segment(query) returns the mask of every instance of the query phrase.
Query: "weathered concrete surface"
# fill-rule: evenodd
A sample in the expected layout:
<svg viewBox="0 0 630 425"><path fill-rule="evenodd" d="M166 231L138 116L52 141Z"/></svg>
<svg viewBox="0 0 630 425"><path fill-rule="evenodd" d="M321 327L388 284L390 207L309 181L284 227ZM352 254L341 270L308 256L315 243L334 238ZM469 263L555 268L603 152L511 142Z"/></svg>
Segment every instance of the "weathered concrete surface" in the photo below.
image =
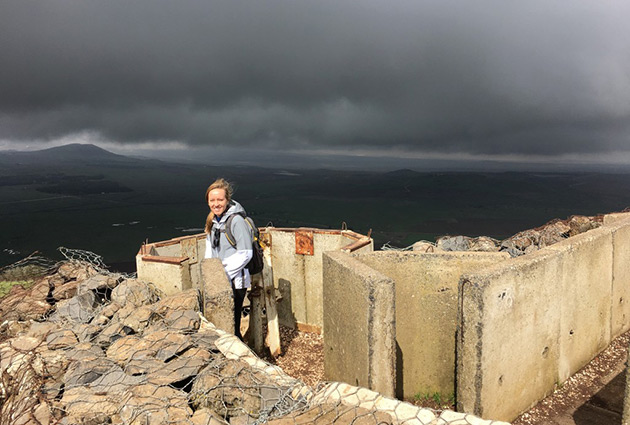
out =
<svg viewBox="0 0 630 425"><path fill-rule="evenodd" d="M161 262L144 261L139 254L136 258L136 265L138 278L144 281L153 283L156 287L166 295L172 295L185 290L192 288L192 284L189 264L187 259L180 264L173 264Z"/></svg>
<svg viewBox="0 0 630 425"><path fill-rule="evenodd" d="M205 234L198 234L185 237L177 238L162 242L152 243L142 247L136 257L136 266L139 280L151 282L166 295L171 295L179 291L193 288L201 290L203 283L201 273L201 261L205 256ZM143 260L145 253L153 257L151 261ZM180 261L171 261L176 259Z"/></svg>
<svg viewBox="0 0 630 425"><path fill-rule="evenodd" d="M625 392L623 404L622 425L630 425L630 364L627 364L625 373L626 375L625 388ZM629 352L630 354L630 347L628 347Z"/></svg>
<svg viewBox="0 0 630 425"><path fill-rule="evenodd" d="M395 396L395 357L396 353L395 336L395 290L393 280L389 278L342 252L328 252L323 255L324 285L323 292L325 309L324 322L324 353L325 379L337 380L372 389L388 396Z"/></svg>
<svg viewBox="0 0 630 425"><path fill-rule="evenodd" d="M610 227L612 234L613 265L612 276L611 323L611 338L615 338L627 330L630 325L630 250L628 246L628 241L630 241L630 213L624 213L619 217L623 220L607 220L608 216L603 217L605 225Z"/></svg>
<svg viewBox="0 0 630 425"><path fill-rule="evenodd" d="M555 384L561 383L607 346L611 339L611 305L613 282L613 234L610 226L605 226L578 235L533 253L463 277L460 292L461 301L458 340L458 410L505 420L510 420L552 391Z"/></svg>
<svg viewBox="0 0 630 425"><path fill-rule="evenodd" d="M612 278L613 265L612 260L612 237L611 228L601 227L560 242L549 247L549 249L560 253L563 270L559 283L561 292L557 294L562 314L560 333L560 342L558 382L563 382L587 363L611 342L611 307L613 283Z"/></svg>
<svg viewBox="0 0 630 425"><path fill-rule="evenodd" d="M397 397L413 398L417 394L433 394L438 391L445 397L455 394L455 337L457 317L458 282L463 273L475 271L510 258L508 253L464 252L439 252L431 253L388 251L353 255L354 258L395 281L396 326L397 358L396 364L397 376Z"/></svg>
<svg viewBox="0 0 630 425"><path fill-rule="evenodd" d="M201 271L203 286L202 292L203 304L203 314L210 322L214 323L217 328L230 333L234 333L234 304L233 291L231 285L220 260L214 258L201 261Z"/></svg>
<svg viewBox="0 0 630 425"><path fill-rule="evenodd" d="M278 312L279 320L282 325L294 328L297 323L311 325L319 328L323 327L322 253L329 251L337 251L355 241L354 239L345 236L339 232L325 231L313 231L313 255L296 254L295 229L283 229L267 228L265 232L271 234L272 248L271 247L274 286L279 289L282 299L278 304ZM373 243L371 243L358 251L373 251Z"/></svg>
<svg viewBox="0 0 630 425"><path fill-rule="evenodd" d="M556 381L558 365L558 337L560 329L561 313L558 303L559 290L553 284L561 272L561 263L558 253L541 250L473 274L464 275L460 287L460 303L457 347L457 410L489 415L493 412L501 418L510 420L550 391ZM491 398L500 392L499 400Z"/></svg>

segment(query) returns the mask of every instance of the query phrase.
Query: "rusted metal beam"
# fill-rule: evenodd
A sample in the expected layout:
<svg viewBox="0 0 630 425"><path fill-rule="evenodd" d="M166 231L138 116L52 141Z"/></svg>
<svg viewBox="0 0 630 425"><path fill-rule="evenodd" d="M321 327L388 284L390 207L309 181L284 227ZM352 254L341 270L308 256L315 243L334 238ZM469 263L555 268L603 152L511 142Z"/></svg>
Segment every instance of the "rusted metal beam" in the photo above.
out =
<svg viewBox="0 0 630 425"><path fill-rule="evenodd" d="M364 238L362 239L354 242L341 248L341 251L346 252L352 252L365 246L371 243L372 240L369 238Z"/></svg>
<svg viewBox="0 0 630 425"><path fill-rule="evenodd" d="M188 260L188 257L175 257L161 256L145 255L140 258L144 261L150 262L154 262L170 264L181 265L183 262Z"/></svg>

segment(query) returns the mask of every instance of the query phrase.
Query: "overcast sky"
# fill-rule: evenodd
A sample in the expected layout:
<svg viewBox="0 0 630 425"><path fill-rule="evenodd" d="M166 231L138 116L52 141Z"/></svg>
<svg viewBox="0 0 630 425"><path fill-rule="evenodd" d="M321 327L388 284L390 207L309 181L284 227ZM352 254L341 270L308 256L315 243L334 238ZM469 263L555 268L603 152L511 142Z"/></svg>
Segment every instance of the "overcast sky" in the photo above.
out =
<svg viewBox="0 0 630 425"><path fill-rule="evenodd" d="M74 141L93 142L103 146L180 148L201 147L267 149L283 152L345 152L367 155L387 154L405 157L516 158L630 160L630 2L626 0L518 1L354 1L328 0L203 1L167 0L45 1L1 0L0 13L0 149L46 146Z"/></svg>

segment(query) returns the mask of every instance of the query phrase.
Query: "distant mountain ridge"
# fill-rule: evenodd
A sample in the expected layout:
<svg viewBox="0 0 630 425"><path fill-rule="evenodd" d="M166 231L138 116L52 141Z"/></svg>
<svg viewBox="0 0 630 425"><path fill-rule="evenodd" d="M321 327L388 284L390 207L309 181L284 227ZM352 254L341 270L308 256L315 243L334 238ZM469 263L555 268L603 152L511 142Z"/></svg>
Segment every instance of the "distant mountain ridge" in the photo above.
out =
<svg viewBox="0 0 630 425"><path fill-rule="evenodd" d="M129 157L113 153L92 144L82 144L74 143L66 145L35 151L8 151L0 152L0 163L5 164L20 164L29 165L57 163L125 163L127 164L139 162L139 159Z"/></svg>

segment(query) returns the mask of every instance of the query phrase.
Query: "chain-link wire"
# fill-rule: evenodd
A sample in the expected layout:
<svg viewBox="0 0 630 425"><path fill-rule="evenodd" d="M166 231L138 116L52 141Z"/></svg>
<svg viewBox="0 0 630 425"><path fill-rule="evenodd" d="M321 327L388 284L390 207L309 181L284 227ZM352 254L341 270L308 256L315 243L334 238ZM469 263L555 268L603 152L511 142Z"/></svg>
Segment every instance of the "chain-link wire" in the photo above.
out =
<svg viewBox="0 0 630 425"><path fill-rule="evenodd" d="M108 272L100 257L91 252L62 249L66 261L54 264L54 273L42 277L30 288L12 292L0 301L0 424L131 424L135 425L172 424L358 424L485 425L498 422L484 421L471 415L418 407L377 393L367 389L336 382L319 384L315 389L288 375L281 369L262 360L235 336L218 329L200 314L200 294L195 288L166 297L149 284L128 276Z"/></svg>

